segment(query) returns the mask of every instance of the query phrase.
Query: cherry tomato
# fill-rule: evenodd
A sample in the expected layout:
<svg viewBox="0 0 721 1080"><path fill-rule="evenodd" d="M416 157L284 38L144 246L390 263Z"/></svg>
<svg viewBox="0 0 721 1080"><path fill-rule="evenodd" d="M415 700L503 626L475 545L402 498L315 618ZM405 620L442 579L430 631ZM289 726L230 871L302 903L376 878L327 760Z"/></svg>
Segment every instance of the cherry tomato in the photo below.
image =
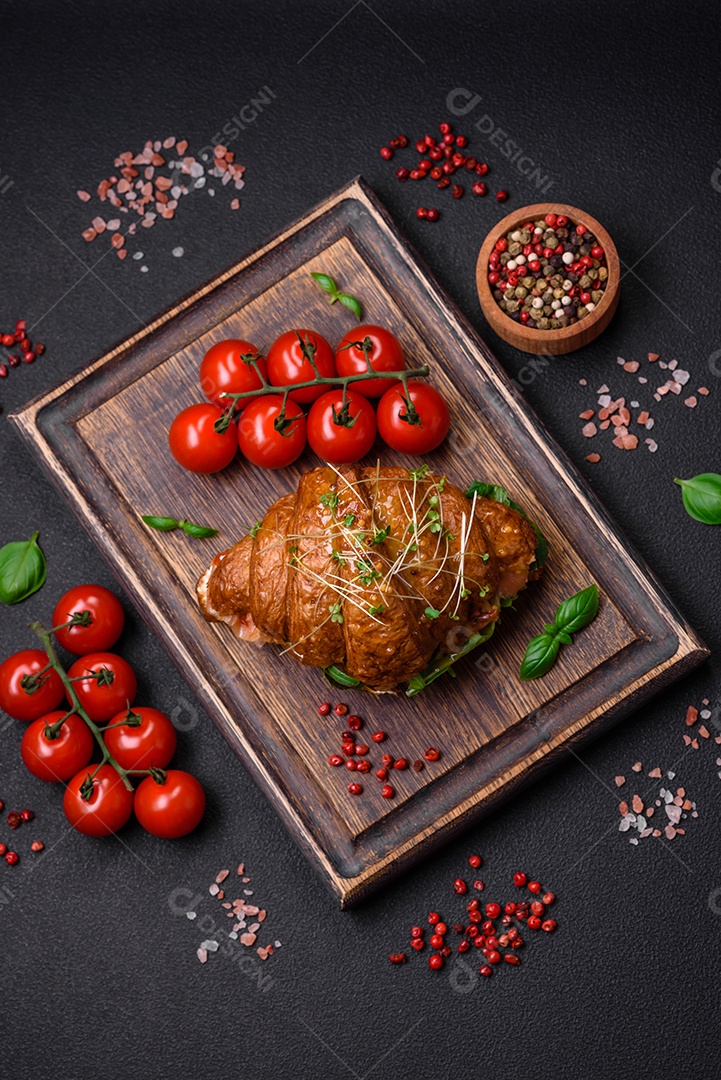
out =
<svg viewBox="0 0 721 1080"><path fill-rule="evenodd" d="M181 466L191 472L206 474L218 472L228 466L235 456L237 448L236 436L232 423L224 433L215 432L214 424L223 414L223 410L215 405L208 403L193 405L185 409L176 416L171 425L169 433L169 444L172 455Z"/></svg>
<svg viewBox="0 0 721 1080"><path fill-rule="evenodd" d="M177 742L175 729L167 715L156 709L148 707L134 707L131 714L141 717L141 724L135 727L123 722L127 717L127 709L112 718L111 725L122 724L104 732L104 738L107 749L122 768L130 770L145 770L152 766L163 769L168 765L175 751Z"/></svg>
<svg viewBox="0 0 721 1080"><path fill-rule="evenodd" d="M151 776L145 778L140 784L135 793L134 808L137 819L145 830L158 837L167 839L182 837L195 829L203 817L206 802L204 790L198 780L189 773L179 770L168 770L164 783L159 783Z"/></svg>
<svg viewBox="0 0 721 1080"><path fill-rule="evenodd" d="M75 661L68 671L69 678L79 680L73 684L79 700L91 720L97 723L105 723L133 702L137 688L136 677L131 667L121 656L108 652L99 652L89 654ZM100 678L89 677L81 678L89 672L101 673Z"/></svg>
<svg viewBox="0 0 721 1080"><path fill-rule="evenodd" d="M118 831L127 821L133 810L133 791L128 789L118 773L111 765L101 765L92 782L87 782L93 767L82 769L71 779L64 793L63 804L64 813L70 824L79 832L92 837L103 837ZM84 799L80 793L92 784L92 790L88 799Z"/></svg>
<svg viewBox="0 0 721 1080"><path fill-rule="evenodd" d="M64 687L57 673L53 669L41 677L40 685L30 693L22 686L23 677L35 675L47 666L48 660L47 653L38 649L26 649L13 654L0 665L0 708L13 718L26 721L32 721L57 707L63 699Z"/></svg>
<svg viewBox="0 0 721 1080"><path fill-rule="evenodd" d="M254 359L265 380L267 376L267 367L266 360L259 356L258 349L250 343L241 339L228 339L216 343L206 352L200 367L200 384L204 395L217 406L225 408L231 403L220 396L224 393L244 393L260 388L262 383L257 371L250 361ZM238 409L244 407L243 402L238 402Z"/></svg>
<svg viewBox="0 0 721 1080"><path fill-rule="evenodd" d="M283 404L283 397L279 395L266 395L252 400L239 419L237 436L240 449L244 456L254 464L265 468L276 469L289 465L299 457L306 445L306 418L300 406L290 399L286 403L285 422L281 422L282 432L274 426L279 419Z"/></svg>
<svg viewBox="0 0 721 1080"><path fill-rule="evenodd" d="M268 373L270 381L274 386L285 386L308 381L315 377L315 373L303 350L313 352L313 358L317 369L321 376L331 377L336 375L335 359L332 348L322 336L313 331L305 329L289 330L280 336L270 347L267 357ZM318 386L290 392L290 397L301 403L310 403L320 397L326 389L322 386Z"/></svg>
<svg viewBox="0 0 721 1080"><path fill-rule="evenodd" d="M393 372L404 370L405 364L403 351L397 338L385 328L371 324L364 324L347 333L341 341L336 352L336 366L339 375L344 376L367 373L368 369L367 356L372 369L376 371ZM369 380L351 384L353 391L369 398L381 397L393 383L386 379Z"/></svg>
<svg viewBox="0 0 721 1080"><path fill-rule="evenodd" d="M43 781L54 782L69 780L90 761L96 743L86 723L76 714L68 715L53 740L46 735L46 730L66 715L61 709L37 719L25 730L21 743L21 754L23 762L32 774Z"/></svg>
<svg viewBox="0 0 721 1080"><path fill-rule="evenodd" d="M308 439L311 447L318 456L334 464L355 462L367 454L373 445L376 433L376 420L374 410L368 399L350 389L347 394L346 408L344 413L342 389L334 389L326 393L313 404L308 417ZM351 419L352 424L349 428L341 422L345 414Z"/></svg>
<svg viewBox="0 0 721 1080"><path fill-rule="evenodd" d="M434 449L446 438L450 425L450 416L445 400L435 388L421 382L409 381L407 385L412 409L410 413L403 395L403 386L399 383L385 393L378 404L378 429L382 438L392 449L409 454L424 454ZM418 422L410 422L413 415L417 416Z"/></svg>
<svg viewBox="0 0 721 1080"><path fill-rule="evenodd" d="M60 645L73 654L82 655L92 651L103 651L112 647L118 639L124 626L124 611L117 597L107 589L98 585L81 585L68 590L56 604L53 615L53 626L59 626L68 621L76 612L89 611L92 620L88 626L69 627L55 631L55 636Z"/></svg>

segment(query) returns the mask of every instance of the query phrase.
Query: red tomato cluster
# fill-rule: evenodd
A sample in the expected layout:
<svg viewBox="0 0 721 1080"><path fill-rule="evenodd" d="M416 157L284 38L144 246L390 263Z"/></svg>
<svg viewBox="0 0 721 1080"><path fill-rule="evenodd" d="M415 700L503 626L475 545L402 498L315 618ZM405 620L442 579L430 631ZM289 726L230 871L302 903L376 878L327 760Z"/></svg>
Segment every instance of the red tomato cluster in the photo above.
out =
<svg viewBox="0 0 721 1080"><path fill-rule="evenodd" d="M78 657L67 672L79 701L95 729L77 712L61 677L41 648L18 651L0 664L0 708L14 718L30 722L21 740L21 756L28 770L41 781L67 783L62 804L67 819L78 832L97 837L113 834L126 823L134 809L138 822L151 834L167 838L184 836L198 825L206 808L203 788L194 776L179 770L165 770L176 750L176 732L170 719L156 708L133 706L138 680L129 664L120 655L107 651L117 642L124 625L124 610L115 595L99 585L82 585L66 592L55 607L53 619L55 640L64 648ZM126 786L119 769L134 773L151 771L134 791ZM100 748L97 731L113 761L91 766L94 751Z"/></svg>
<svg viewBox="0 0 721 1080"><path fill-rule="evenodd" d="M326 339L312 329L298 328L285 332L273 342L265 358L251 342L232 338L212 345L200 365L200 385L209 403L189 406L174 419L168 436L171 453L184 468L197 473L215 473L230 464L239 448L243 456L259 467L276 469L288 466L300 456L307 443L318 456L334 464L357 462L372 449L377 432L392 449L409 454L423 454L435 449L449 432L450 420L447 404L438 390L424 383L408 379L406 396L402 381L366 378L350 384L344 398L342 385L302 385L317 379L365 376L371 371L388 373L404 371L406 366L402 346L392 333L379 325L364 324L347 333L334 351ZM239 401L235 409L237 427L227 419L228 399L221 395L247 393L262 388L265 382L271 388L292 387L284 404L283 393L270 393ZM380 397L376 410L370 401Z"/></svg>

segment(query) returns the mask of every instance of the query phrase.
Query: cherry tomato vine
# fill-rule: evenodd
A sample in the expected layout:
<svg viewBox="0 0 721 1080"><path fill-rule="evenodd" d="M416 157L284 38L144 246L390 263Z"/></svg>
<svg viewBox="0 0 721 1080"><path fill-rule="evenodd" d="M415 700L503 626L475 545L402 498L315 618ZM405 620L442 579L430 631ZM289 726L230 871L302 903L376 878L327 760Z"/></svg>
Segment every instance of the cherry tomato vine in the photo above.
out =
<svg viewBox="0 0 721 1080"><path fill-rule="evenodd" d="M215 431L220 434L226 431L237 414L239 403L268 394L282 395L282 407L274 423L274 429L283 436L290 434L290 423L286 415L287 403L290 395L294 392L315 388L342 388L342 407L334 411L333 423L340 427L352 428L355 420L347 407L349 386L368 381L390 380L403 385L403 397L407 404L406 423L419 425L420 420L408 392L408 380L429 376L429 367L425 365L411 370L381 371L373 369L371 362L372 343L369 338L356 342L348 343L364 353L368 371L340 376L322 375L315 362L315 346L308 336L305 340L298 334L298 340L303 355L315 374L312 379L285 385L274 385L267 380L259 364L260 356L249 356L242 359L253 368L260 382L259 387L240 393L224 393L219 396L229 402L228 407L214 424Z"/></svg>

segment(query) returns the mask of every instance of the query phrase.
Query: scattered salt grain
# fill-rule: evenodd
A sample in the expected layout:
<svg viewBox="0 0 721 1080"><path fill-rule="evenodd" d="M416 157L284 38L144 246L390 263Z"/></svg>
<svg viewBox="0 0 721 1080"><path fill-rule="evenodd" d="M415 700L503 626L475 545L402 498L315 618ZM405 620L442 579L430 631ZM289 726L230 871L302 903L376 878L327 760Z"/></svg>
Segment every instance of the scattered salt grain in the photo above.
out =
<svg viewBox="0 0 721 1080"><path fill-rule="evenodd" d="M197 915L198 914L194 911L186 911L186 917L191 921L196 919Z"/></svg>
<svg viewBox="0 0 721 1080"><path fill-rule="evenodd" d="M183 257L184 253L184 249L181 245L172 249L172 255L177 258Z"/></svg>
<svg viewBox="0 0 721 1080"><path fill-rule="evenodd" d="M615 777L615 782L617 787L621 787L625 784L626 780L625 776L619 775Z"/></svg>
<svg viewBox="0 0 721 1080"><path fill-rule="evenodd" d="M202 948L197 948L197 956L201 964L205 964L208 958L208 954L206 950Z"/></svg>
<svg viewBox="0 0 721 1080"><path fill-rule="evenodd" d="M217 941L213 940L207 940L202 942L200 948L205 951L214 953L218 950L219 946Z"/></svg>

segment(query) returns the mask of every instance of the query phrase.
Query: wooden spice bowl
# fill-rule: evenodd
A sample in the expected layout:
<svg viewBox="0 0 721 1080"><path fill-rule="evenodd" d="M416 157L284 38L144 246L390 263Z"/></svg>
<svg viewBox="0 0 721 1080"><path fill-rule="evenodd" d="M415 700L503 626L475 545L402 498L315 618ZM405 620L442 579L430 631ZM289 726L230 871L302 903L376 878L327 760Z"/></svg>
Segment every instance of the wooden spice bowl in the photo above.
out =
<svg viewBox="0 0 721 1080"><path fill-rule="evenodd" d="M540 203L520 208L507 215L489 232L480 250L476 270L476 281L481 306L486 319L497 334L516 348L527 353L559 355L577 350L597 337L607 326L616 310L620 294L620 264L616 248L609 234L599 222L583 211L570 205L555 203ZM604 250L609 275L603 297L593 311L576 323L559 329L538 330L516 322L500 308L492 293L492 288L487 279L489 257L497 241L508 232L531 220L537 220L550 213L567 216L570 224L584 224L594 235Z"/></svg>

